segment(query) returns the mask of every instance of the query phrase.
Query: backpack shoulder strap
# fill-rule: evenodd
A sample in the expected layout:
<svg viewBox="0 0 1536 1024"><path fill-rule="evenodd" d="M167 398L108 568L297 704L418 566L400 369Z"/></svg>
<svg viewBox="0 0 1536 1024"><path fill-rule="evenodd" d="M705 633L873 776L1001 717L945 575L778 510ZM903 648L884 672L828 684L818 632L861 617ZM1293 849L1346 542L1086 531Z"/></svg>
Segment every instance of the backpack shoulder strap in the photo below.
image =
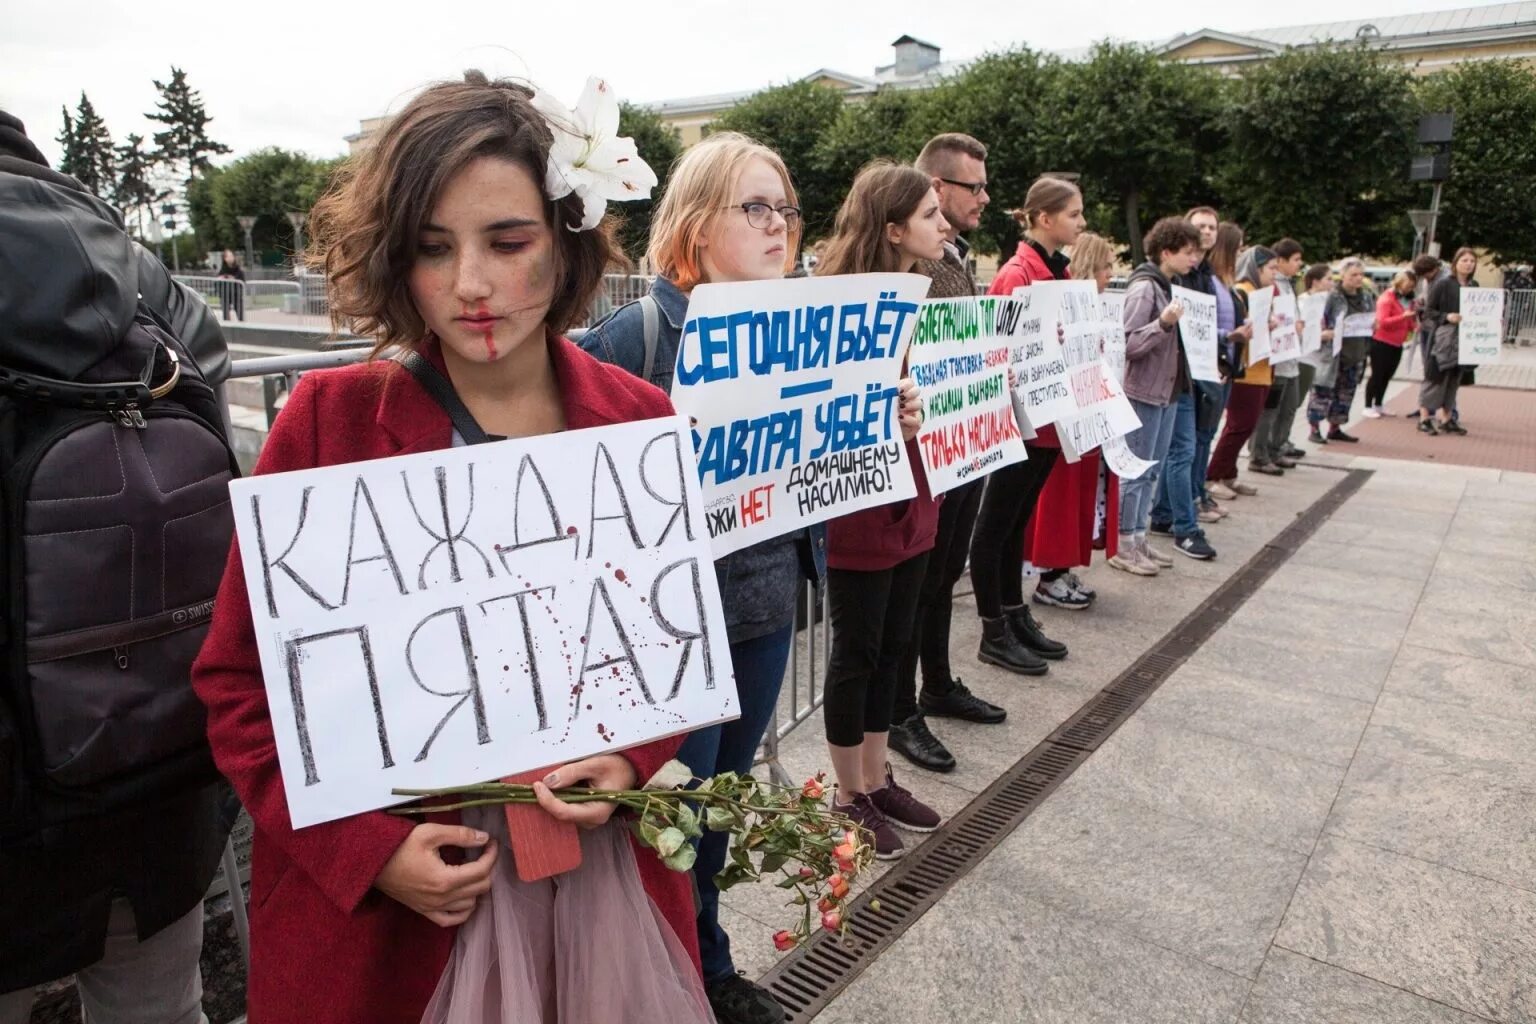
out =
<svg viewBox="0 0 1536 1024"><path fill-rule="evenodd" d="M454 427L467 445L487 443L489 437L476 421L454 390L451 384L435 366L417 351L412 350L399 357L400 364L417 379L423 388L447 413Z"/></svg>
<svg viewBox="0 0 1536 1024"><path fill-rule="evenodd" d="M646 295L638 300L643 318L644 358L642 377L645 381L650 382L654 368L659 339L659 305L651 295Z"/></svg>

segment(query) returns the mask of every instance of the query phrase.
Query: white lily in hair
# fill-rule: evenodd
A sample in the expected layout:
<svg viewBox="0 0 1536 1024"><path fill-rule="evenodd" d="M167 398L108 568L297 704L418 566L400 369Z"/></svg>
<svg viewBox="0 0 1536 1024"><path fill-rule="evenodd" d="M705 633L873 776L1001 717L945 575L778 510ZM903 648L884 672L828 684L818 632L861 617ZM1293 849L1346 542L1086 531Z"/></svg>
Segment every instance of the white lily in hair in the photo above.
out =
<svg viewBox="0 0 1536 1024"><path fill-rule="evenodd" d="M550 199L558 200L574 192L584 202L582 223L571 230L590 230L600 222L608 202L647 199L658 182L655 172L640 158L633 138L618 136L619 102L612 88L602 78L589 78L576 108L568 109L547 92L537 90L531 102L547 120L554 136L546 171L545 192Z"/></svg>

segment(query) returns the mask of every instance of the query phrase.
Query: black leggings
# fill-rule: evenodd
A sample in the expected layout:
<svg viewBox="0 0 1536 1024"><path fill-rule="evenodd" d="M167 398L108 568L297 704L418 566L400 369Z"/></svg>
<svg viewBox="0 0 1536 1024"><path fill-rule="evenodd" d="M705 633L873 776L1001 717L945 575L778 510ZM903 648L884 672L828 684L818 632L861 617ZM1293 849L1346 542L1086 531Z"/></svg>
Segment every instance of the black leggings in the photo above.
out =
<svg viewBox="0 0 1536 1024"><path fill-rule="evenodd" d="M1369 350L1370 376L1365 389L1365 403L1367 407L1383 405L1386 389L1401 361L1404 348L1373 339Z"/></svg>
<svg viewBox="0 0 1536 1024"><path fill-rule="evenodd" d="M920 587L912 637L906 645L899 667L892 721L900 723L915 714L917 709L917 669L921 662L924 691L933 694L947 693L952 684L949 650L953 607L952 591L965 569L971 537L979 507L984 481L979 480L948 491L941 506L935 545Z"/></svg>
<svg viewBox="0 0 1536 1024"><path fill-rule="evenodd" d="M886 733L890 726L898 665L911 639L913 620L930 552L924 552L889 569L874 571L828 569L827 579L832 635L831 650L824 691L824 719L828 743L842 747L858 747L867 733Z"/></svg>
<svg viewBox="0 0 1536 1024"><path fill-rule="evenodd" d="M1003 608L1023 605L1022 578L1024 531L1061 449L1027 445L1028 460L998 470L987 477L970 548L970 569L978 611L983 619L1001 618Z"/></svg>

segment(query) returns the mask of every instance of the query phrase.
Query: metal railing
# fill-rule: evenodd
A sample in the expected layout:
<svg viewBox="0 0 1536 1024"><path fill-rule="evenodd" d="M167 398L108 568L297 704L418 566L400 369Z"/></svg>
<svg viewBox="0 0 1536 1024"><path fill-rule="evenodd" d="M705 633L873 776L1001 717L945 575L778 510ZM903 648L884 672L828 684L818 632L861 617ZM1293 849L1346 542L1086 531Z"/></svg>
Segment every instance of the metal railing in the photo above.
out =
<svg viewBox="0 0 1536 1024"><path fill-rule="evenodd" d="M1525 347L1536 345L1536 290L1523 289L1506 291L1504 343L1508 345L1517 345Z"/></svg>

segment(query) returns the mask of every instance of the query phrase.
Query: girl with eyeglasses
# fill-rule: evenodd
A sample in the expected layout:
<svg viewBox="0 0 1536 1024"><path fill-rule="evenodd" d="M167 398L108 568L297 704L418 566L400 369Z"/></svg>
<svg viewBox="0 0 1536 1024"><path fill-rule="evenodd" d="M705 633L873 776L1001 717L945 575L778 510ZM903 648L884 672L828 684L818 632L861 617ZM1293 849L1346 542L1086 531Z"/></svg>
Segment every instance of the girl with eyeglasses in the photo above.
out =
<svg viewBox="0 0 1536 1024"><path fill-rule="evenodd" d="M832 806L873 833L876 857L889 860L903 855L904 845L891 826L929 833L940 825L939 815L895 781L888 760L887 743L899 667L913 631L921 585L937 532L940 501L930 495L914 438L921 424L921 401L911 380L901 381L900 426L917 487L915 498L842 516L828 524L828 580L832 638L824 695L825 733L838 789ZM860 171L837 216L834 231L816 271L817 276L913 270L918 260L941 260L947 226L931 177L909 166L877 161Z"/></svg>
<svg viewBox="0 0 1536 1024"><path fill-rule="evenodd" d="M779 279L794 265L802 221L788 171L778 154L739 133L721 131L686 151L674 165L665 192L653 212L648 253L657 275L646 298L622 307L582 337L581 346L588 352L670 392L690 292L698 284ZM715 562L741 709L740 719L690 732L677 755L699 779L725 772L749 773L779 696L793 636L796 604L807 576L818 582L826 567L826 529L819 526L763 541ZM769 993L736 972L728 936L719 922L719 894L712 879L726 862L727 834L705 831L693 871L699 896L697 926L706 990L717 1017L724 1024L779 1019L783 1012Z"/></svg>

